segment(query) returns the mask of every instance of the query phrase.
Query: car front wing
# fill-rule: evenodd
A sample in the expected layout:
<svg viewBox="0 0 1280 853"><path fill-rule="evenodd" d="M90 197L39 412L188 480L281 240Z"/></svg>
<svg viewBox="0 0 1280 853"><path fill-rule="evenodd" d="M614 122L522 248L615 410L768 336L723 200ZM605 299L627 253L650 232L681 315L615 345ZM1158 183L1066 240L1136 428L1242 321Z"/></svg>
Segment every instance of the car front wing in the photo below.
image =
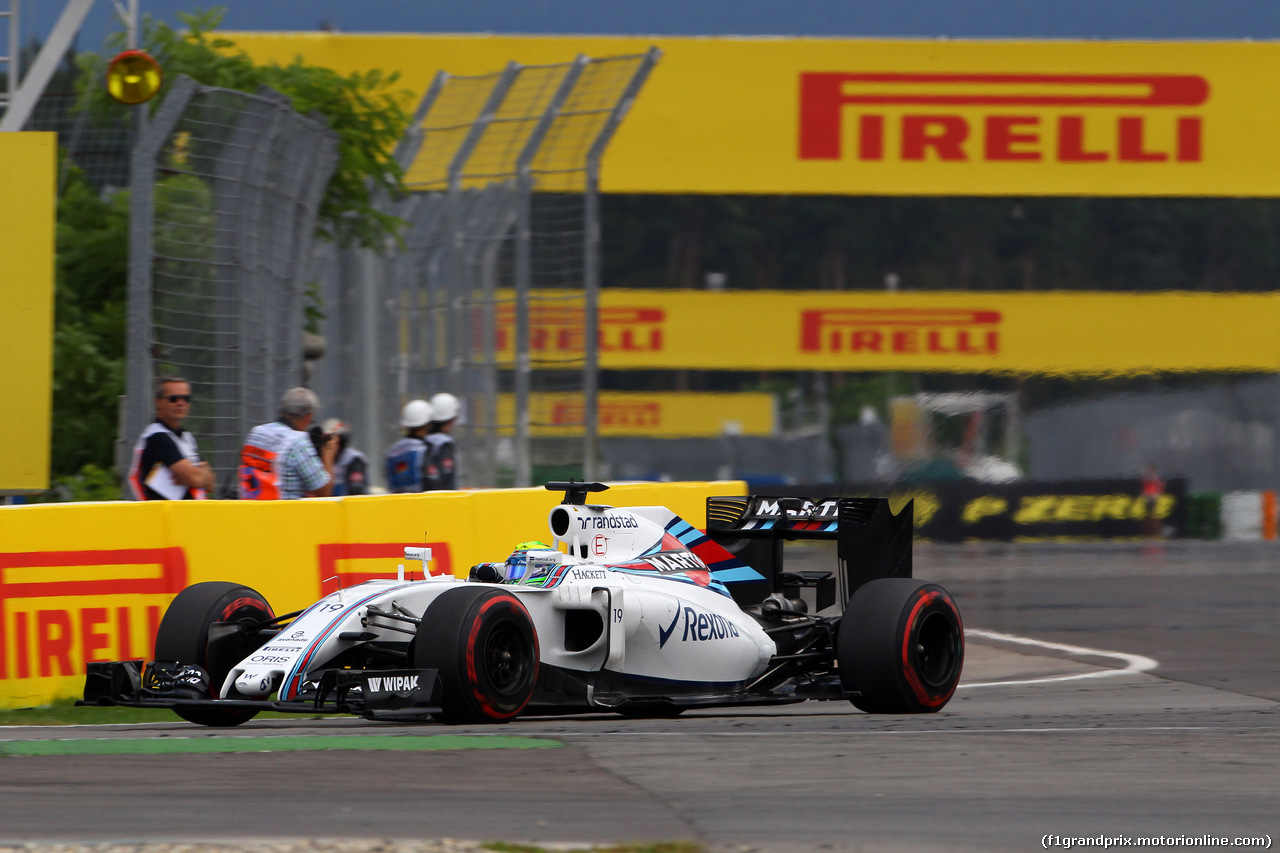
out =
<svg viewBox="0 0 1280 853"><path fill-rule="evenodd" d="M315 686L295 700L279 701L227 698L201 699L178 695L166 695L142 689L143 660L88 663L83 699L76 705L119 706L146 708L206 707L314 714L350 714L371 718L417 717L440 712L441 685L436 669L359 670L355 669L334 669L312 674Z"/></svg>

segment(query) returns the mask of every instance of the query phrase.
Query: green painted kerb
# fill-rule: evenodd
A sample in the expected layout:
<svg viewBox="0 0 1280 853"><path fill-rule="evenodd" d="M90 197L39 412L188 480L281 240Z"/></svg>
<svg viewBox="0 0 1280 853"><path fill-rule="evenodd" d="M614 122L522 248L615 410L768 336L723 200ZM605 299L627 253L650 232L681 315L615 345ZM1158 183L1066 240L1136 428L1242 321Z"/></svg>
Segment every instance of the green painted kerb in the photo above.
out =
<svg viewBox="0 0 1280 853"><path fill-rule="evenodd" d="M406 750L521 749L556 748L563 745L555 740L514 736L475 736L453 735L409 736L372 735L368 736L291 736L245 737L224 736L99 739L71 739L0 742L0 756L173 754L178 753L222 753L318 750Z"/></svg>

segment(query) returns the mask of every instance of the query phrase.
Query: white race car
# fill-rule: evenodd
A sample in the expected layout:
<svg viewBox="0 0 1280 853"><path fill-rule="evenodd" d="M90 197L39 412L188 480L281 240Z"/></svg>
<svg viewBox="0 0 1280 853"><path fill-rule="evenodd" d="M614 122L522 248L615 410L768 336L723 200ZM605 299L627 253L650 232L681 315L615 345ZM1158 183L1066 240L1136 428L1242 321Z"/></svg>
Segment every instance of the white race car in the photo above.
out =
<svg viewBox="0 0 1280 853"><path fill-rule="evenodd" d="M303 611L277 617L264 597L239 583L196 583L176 596L158 627L156 660L89 664L83 704L169 707L187 721L212 726L240 725L262 710L357 714L369 718L433 718L448 723L499 723L520 715L603 710L638 716L673 716L688 708L845 699L869 713L937 712L951 698L960 675L964 650L961 618L952 597L937 584L911 579L911 506L895 517L883 498L796 499L758 496L709 498L705 534L662 506L618 508L586 502L588 494L606 489L602 483L547 483L566 497L548 513L551 544L524 543L503 562L477 564L468 579L428 576L428 549L406 548L406 559L422 561L424 579L376 579L330 594ZM797 539L836 539L839 568L832 572L788 572L781 569L782 542Z"/></svg>

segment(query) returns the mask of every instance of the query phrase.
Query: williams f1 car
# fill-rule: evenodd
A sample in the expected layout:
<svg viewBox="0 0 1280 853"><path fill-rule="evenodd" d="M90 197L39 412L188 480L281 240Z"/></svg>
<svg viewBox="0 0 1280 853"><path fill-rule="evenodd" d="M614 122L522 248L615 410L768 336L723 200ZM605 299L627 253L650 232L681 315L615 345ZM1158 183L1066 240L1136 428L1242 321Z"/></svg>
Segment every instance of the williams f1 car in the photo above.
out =
<svg viewBox="0 0 1280 853"><path fill-rule="evenodd" d="M355 714L374 719L435 719L447 723L501 723L521 715L607 711L636 716L674 716L689 708L777 704L813 700L847 700L862 711L893 714L936 712L950 700L960 676L965 645L959 610L946 589L911 577L911 506L894 516L883 498L796 499L759 496L708 498L705 533L662 506L616 508L587 501L603 483L547 483L566 497L548 513L551 544L523 543L505 561L477 564L466 579L428 575L429 549L405 548L407 560L422 560L423 580L407 580L404 573L339 590L301 611L278 616L260 593L229 581L198 583L177 594L158 627L154 660L89 664L83 704L169 707L187 721L210 726L240 725L262 710ZM834 571L785 571L781 562L785 540L835 539L838 565Z"/></svg>

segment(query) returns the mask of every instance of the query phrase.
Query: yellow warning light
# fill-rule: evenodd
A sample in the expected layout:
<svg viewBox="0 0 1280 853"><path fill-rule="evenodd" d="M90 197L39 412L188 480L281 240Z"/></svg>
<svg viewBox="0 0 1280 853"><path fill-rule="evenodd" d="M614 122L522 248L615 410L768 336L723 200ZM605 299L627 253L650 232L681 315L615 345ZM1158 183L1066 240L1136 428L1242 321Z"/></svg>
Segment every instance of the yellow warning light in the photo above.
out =
<svg viewBox="0 0 1280 853"><path fill-rule="evenodd" d="M152 98L159 90L163 76L161 68L154 58L143 50L127 50L114 57L108 65L106 80L108 92L115 100L127 104L140 104Z"/></svg>

